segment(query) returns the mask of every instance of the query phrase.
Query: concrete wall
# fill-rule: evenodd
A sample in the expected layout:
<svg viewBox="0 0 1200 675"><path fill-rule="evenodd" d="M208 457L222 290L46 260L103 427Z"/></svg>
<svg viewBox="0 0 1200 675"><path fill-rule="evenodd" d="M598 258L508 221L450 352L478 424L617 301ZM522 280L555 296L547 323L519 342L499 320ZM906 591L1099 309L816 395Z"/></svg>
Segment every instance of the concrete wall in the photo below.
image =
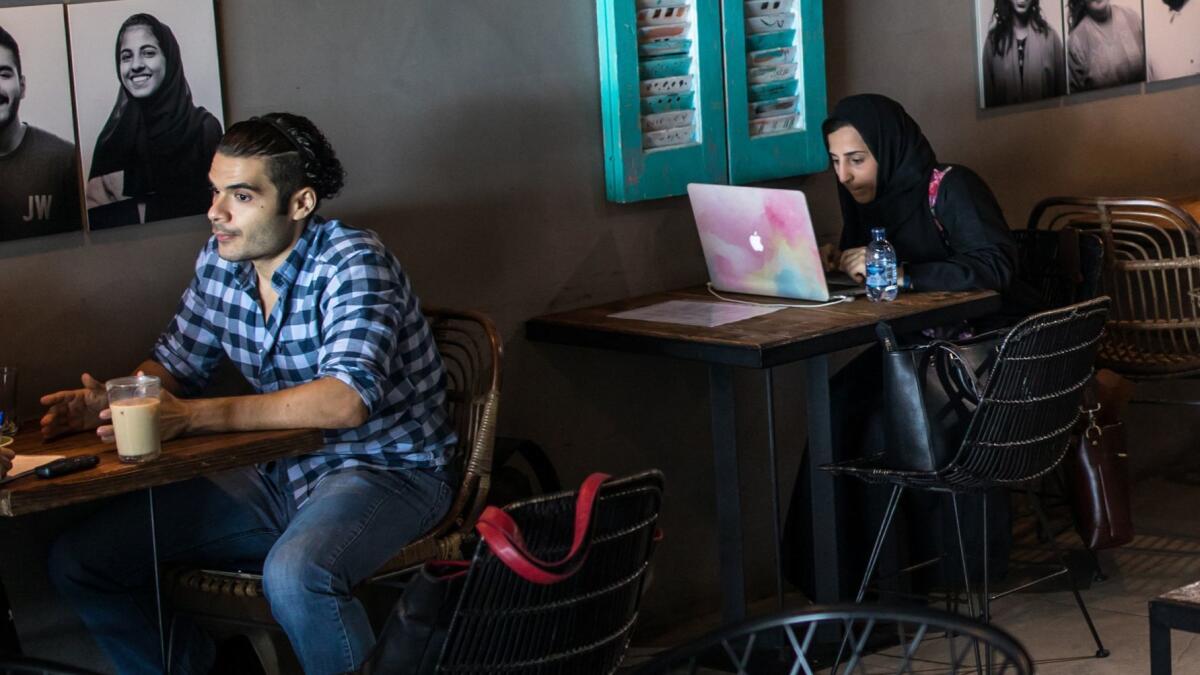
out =
<svg viewBox="0 0 1200 675"><path fill-rule="evenodd" d="M715 538L705 370L695 365L611 353L531 344L522 338L522 321L541 313L702 282L705 272L689 209L682 198L625 206L605 202L593 2L381 0L220 0L217 4L228 120L276 110L301 111L325 130L349 171L346 191L322 210L354 225L376 230L404 263L418 293L429 303L484 309L499 322L508 350L501 433L535 439L550 451L569 484L594 468L620 473L655 465L668 472L667 535L644 619L659 626L715 607ZM1200 90L1195 81L1147 90L1140 86L993 112L976 110L972 3L961 0L923 0L919 3L842 0L826 3L829 98L874 90L900 99L921 123L943 160L969 164L990 182L1013 225L1021 225L1035 200L1051 194L1170 194L1200 190L1200 136L1194 128ZM85 368L102 378L125 372L138 362L173 310L209 228L202 217L92 234L79 234L6 244L0 250L0 361L22 368L21 410L33 414L39 393L74 385ZM742 483L746 498L753 595L770 592L768 497L760 373L747 373L737 381L742 398ZM802 444L802 366L781 369L776 378L785 498ZM777 183L808 191L819 229L832 239L839 227L833 178L826 174ZM34 568L38 536L27 524L31 564Z"/></svg>

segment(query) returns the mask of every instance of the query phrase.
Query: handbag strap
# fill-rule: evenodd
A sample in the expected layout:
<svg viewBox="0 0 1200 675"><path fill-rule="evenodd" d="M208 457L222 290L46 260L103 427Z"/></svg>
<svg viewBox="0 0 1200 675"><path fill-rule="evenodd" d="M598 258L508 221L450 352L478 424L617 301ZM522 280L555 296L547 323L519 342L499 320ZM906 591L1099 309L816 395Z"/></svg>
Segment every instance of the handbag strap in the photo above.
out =
<svg viewBox="0 0 1200 675"><path fill-rule="evenodd" d="M928 201L930 213L943 244L948 251L953 249L950 245L949 238L945 228L936 214L936 205L941 183L947 174L951 171L953 167L948 167L944 169L934 168L931 174L928 190Z"/></svg>
<svg viewBox="0 0 1200 675"><path fill-rule="evenodd" d="M577 495L571 548L562 559L555 561L543 561L528 550L517 524L508 513L494 506L487 507L481 515L475 526L482 539L496 557L512 570L527 581L544 585L558 582L570 577L583 565L590 548L593 511L599 488L611 476L601 473L593 473L585 479Z"/></svg>

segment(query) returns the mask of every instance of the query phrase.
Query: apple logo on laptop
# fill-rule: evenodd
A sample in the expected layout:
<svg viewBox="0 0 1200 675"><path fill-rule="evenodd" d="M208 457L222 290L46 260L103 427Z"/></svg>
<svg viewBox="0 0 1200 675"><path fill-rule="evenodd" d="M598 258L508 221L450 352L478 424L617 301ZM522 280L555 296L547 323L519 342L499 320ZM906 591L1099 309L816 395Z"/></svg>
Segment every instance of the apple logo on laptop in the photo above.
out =
<svg viewBox="0 0 1200 675"><path fill-rule="evenodd" d="M749 243L752 249L756 252L763 252L764 248L761 237L756 230L749 236Z"/></svg>

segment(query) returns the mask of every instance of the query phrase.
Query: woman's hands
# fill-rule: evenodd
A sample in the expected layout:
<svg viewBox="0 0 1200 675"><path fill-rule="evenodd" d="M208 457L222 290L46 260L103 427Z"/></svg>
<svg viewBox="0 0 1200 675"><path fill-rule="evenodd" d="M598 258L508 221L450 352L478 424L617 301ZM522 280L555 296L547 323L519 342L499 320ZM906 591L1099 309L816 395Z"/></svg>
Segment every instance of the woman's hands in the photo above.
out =
<svg viewBox="0 0 1200 675"><path fill-rule="evenodd" d="M852 248L845 251L839 251L834 244L824 244L819 247L820 254L825 272L840 270L844 272L860 283L865 281L865 262L866 258L865 247Z"/></svg>
<svg viewBox="0 0 1200 675"><path fill-rule="evenodd" d="M864 283L866 279L866 247L856 247L842 252L838 264L839 269L844 272L857 282Z"/></svg>

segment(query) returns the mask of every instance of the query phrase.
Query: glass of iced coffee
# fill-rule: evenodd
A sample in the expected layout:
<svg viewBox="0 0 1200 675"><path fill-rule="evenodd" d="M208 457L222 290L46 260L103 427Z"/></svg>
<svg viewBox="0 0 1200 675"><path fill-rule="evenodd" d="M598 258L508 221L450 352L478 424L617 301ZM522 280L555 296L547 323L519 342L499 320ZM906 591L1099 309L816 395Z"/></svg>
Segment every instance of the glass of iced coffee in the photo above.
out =
<svg viewBox="0 0 1200 675"><path fill-rule="evenodd" d="M106 381L106 387L119 458L122 462L136 463L156 459L161 451L159 413L161 381L158 377L139 375Z"/></svg>

